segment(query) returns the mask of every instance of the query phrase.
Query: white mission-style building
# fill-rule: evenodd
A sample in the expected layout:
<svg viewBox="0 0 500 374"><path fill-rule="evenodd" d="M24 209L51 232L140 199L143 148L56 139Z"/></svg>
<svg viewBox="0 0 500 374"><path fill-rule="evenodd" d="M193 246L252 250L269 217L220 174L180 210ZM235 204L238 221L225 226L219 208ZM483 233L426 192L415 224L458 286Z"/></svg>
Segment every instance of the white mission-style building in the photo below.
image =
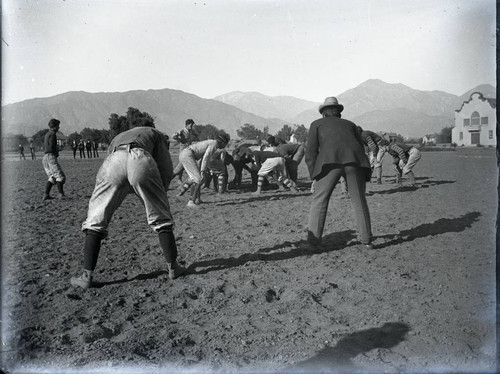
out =
<svg viewBox="0 0 500 374"><path fill-rule="evenodd" d="M472 146L477 145L492 146L496 146L496 125L497 121L496 114L496 99L490 98L485 98L481 92L475 92L470 95L470 100L466 101L462 104L461 108L455 111L455 126L452 130L452 143L456 143L459 146Z"/></svg>

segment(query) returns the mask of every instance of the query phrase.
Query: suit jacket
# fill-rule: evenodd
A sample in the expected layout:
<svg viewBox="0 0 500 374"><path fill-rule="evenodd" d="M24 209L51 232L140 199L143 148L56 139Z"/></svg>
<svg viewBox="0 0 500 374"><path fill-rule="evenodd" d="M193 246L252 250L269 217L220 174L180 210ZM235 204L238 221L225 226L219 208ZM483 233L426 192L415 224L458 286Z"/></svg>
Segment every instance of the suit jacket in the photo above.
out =
<svg viewBox="0 0 500 374"><path fill-rule="evenodd" d="M366 168L369 175L370 169L370 164L364 150L364 146L360 135L355 124L350 121L336 117L325 117L312 122L308 134L307 144L305 156L305 161L307 165L311 179L315 179L324 171L325 167L332 168L345 166L346 164L355 165L362 168Z"/></svg>

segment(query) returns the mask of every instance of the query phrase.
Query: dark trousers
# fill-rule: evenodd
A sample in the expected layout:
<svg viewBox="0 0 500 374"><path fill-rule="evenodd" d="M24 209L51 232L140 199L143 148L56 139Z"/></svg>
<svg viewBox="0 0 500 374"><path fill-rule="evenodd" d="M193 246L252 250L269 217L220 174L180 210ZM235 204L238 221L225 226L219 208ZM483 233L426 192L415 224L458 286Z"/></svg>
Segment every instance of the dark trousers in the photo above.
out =
<svg viewBox="0 0 500 374"><path fill-rule="evenodd" d="M354 210L360 241L364 244L370 244L372 236L370 214L365 195L366 191L366 173L365 169L354 166L345 165L344 167L333 168L321 175L318 179L314 181L314 190L309 213L308 230L308 239L312 242L318 243L321 242L330 198L341 176L345 176L349 190L351 202Z"/></svg>

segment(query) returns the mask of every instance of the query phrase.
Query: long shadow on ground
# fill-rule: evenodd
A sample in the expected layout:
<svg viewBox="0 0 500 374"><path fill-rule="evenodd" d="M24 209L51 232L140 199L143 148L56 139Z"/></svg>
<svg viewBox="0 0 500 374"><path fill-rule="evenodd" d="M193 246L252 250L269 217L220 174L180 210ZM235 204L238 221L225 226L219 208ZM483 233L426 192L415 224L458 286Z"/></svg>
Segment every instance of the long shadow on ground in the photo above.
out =
<svg viewBox="0 0 500 374"><path fill-rule="evenodd" d="M389 240L384 243L376 246L377 249L385 248L390 246L412 241L418 238L425 238L423 237L438 235L451 232L459 232L463 231L467 228L470 228L473 223L478 221L482 213L476 212L470 212L460 217L451 219L443 218L439 219L432 223L423 224L408 230L404 230L397 234L377 236L373 239L380 239Z"/></svg>
<svg viewBox="0 0 500 374"><path fill-rule="evenodd" d="M235 268L250 262L261 261L278 261L317 254L332 252L358 245L356 230L346 230L341 232L332 233L323 237L323 243L318 246L310 245L305 239L293 242L288 241L268 248L261 248L257 252L244 254L238 257L221 258L196 262L187 267L187 274L204 274L214 271ZM416 239L452 232L462 232L480 219L481 213L477 212L470 212L460 217L449 219L445 218L439 219L432 223L423 224L411 229L402 231L398 234L375 236L374 240L387 240L383 243L374 245L376 250L412 241ZM169 273L159 270L146 274L139 274L135 276L107 282L95 282L93 287L100 288L107 285L123 283L138 280L154 279Z"/></svg>
<svg viewBox="0 0 500 374"><path fill-rule="evenodd" d="M275 200L281 200L306 196L310 196L312 194L309 192L288 192L277 192L276 194L264 193L260 195L249 195L248 197L238 200L234 200L223 202L215 202L214 204L218 206L235 205L246 204L255 202Z"/></svg>
<svg viewBox="0 0 500 374"><path fill-rule="evenodd" d="M92 284L92 288L101 288L108 285L124 283L136 280L140 280L153 279L157 278L162 275L167 275L169 271L163 270L159 270L146 274L139 274L133 277L130 277L117 280L113 281L103 282L95 282L95 280Z"/></svg>
<svg viewBox="0 0 500 374"><path fill-rule="evenodd" d="M365 194L368 196L377 195L377 194L381 195L398 193L403 192L411 192L424 188L428 188L432 186L435 186L443 184L449 184L457 182L455 181L451 181L442 180L438 181L435 181L425 182L421 184L417 187L413 186L397 186L394 188L386 190L378 191L370 191Z"/></svg>
<svg viewBox="0 0 500 374"><path fill-rule="evenodd" d="M191 274L204 274L211 271L220 270L238 267L250 262L261 261L278 261L315 254L319 254L339 250L353 244L348 244L356 238L356 234L354 230L348 230L331 234L324 237L324 243L320 246L311 246L306 240L302 240L294 242L287 241L282 244L276 245L272 247L260 249L256 252L242 255L238 257L222 258L196 262L189 266L188 271ZM206 268L197 271L196 268ZM285 251L280 250L291 248Z"/></svg>
<svg viewBox="0 0 500 374"><path fill-rule="evenodd" d="M355 369L351 359L360 354L364 354L374 349L383 348L388 349L393 347L405 340L406 335L410 330L409 325L399 322L389 322L380 327L358 331L348 335L340 339L335 347L327 347L323 349L315 356L296 365L285 370L284 372L303 373L345 372Z"/></svg>

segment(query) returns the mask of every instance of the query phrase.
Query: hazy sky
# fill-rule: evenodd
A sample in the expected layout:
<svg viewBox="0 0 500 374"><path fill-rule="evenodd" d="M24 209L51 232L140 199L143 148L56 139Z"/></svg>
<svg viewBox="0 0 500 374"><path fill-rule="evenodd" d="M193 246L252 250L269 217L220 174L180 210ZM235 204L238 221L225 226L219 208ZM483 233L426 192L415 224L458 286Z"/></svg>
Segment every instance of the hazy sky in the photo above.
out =
<svg viewBox="0 0 500 374"><path fill-rule="evenodd" d="M323 101L324 97L339 94L371 78L377 78L389 83L401 83L419 90L438 90L460 95L479 84L488 83L496 86L495 0L489 0L223 0L211 1L139 0L2 0L2 11L2 105L36 97L47 97L69 91L106 92L165 88L178 89L207 99L232 91L257 91L270 96L287 95L314 101Z"/></svg>

